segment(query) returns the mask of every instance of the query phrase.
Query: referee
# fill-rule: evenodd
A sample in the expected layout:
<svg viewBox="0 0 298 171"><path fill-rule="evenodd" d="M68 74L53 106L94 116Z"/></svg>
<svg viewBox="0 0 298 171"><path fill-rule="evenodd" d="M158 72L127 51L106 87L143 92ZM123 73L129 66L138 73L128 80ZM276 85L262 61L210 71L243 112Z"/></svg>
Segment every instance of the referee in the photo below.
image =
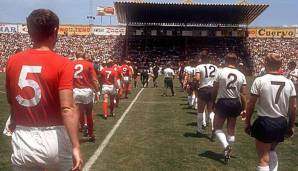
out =
<svg viewBox="0 0 298 171"><path fill-rule="evenodd" d="M173 80L175 76L174 70L172 69L171 68L171 64L169 63L167 63L166 68L164 70L164 91L163 96L167 96L167 89L170 88L171 90L172 96L174 96L175 95L173 87Z"/></svg>

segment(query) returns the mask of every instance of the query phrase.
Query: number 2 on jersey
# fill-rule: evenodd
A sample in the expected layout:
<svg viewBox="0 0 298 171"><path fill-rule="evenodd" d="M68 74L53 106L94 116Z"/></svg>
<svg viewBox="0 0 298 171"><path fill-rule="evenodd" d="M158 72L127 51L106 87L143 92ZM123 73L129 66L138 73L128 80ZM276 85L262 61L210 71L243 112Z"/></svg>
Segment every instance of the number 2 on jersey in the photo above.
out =
<svg viewBox="0 0 298 171"><path fill-rule="evenodd" d="M80 75L79 75L83 70L83 65L81 64L76 64L75 66L75 70L76 70L74 74L74 78L80 79L84 78Z"/></svg>
<svg viewBox="0 0 298 171"><path fill-rule="evenodd" d="M237 75L236 75L232 73L231 72L228 76L228 78L229 80L232 76L232 79L229 83L228 81L227 88L228 89L236 89L236 86L235 88L234 84L237 80Z"/></svg>
<svg viewBox="0 0 298 171"><path fill-rule="evenodd" d="M275 85L279 86L278 90L276 94L275 100L275 104L278 104L281 93L281 92L285 86L285 82L275 81L271 81L271 85Z"/></svg>

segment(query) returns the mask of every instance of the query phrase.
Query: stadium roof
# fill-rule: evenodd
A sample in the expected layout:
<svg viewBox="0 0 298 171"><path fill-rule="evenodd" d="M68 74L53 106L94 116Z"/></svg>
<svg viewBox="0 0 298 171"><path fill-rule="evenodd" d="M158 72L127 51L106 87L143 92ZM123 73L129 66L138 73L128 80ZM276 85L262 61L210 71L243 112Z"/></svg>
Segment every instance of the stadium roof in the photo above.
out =
<svg viewBox="0 0 298 171"><path fill-rule="evenodd" d="M134 2L124 2L118 1L114 3L119 23L134 24L163 24L167 25L174 24L178 24L185 25L183 24L198 25L248 25L264 11L269 5L263 4L203 4L199 3L191 4L166 3Z"/></svg>

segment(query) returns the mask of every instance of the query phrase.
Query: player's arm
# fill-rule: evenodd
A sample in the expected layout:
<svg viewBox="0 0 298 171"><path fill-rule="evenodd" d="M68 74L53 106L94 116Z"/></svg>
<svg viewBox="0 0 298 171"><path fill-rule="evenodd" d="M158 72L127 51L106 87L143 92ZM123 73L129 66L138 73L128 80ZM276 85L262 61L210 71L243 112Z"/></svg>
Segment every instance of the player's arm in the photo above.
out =
<svg viewBox="0 0 298 171"><path fill-rule="evenodd" d="M78 133L79 127L78 129L79 121L79 115L77 111L75 109L72 90L68 89L64 89L66 90L61 90L59 91L59 95L61 107L61 113L63 121L65 128L68 133L70 140L72 144L72 151L74 163L72 170L77 170L81 168L83 162L81 156L79 138Z"/></svg>
<svg viewBox="0 0 298 171"><path fill-rule="evenodd" d="M289 107L289 124L288 135L286 136L291 137L292 137L294 133L295 124L293 123L295 123L296 115L296 111L297 107L296 104L297 106L296 100L296 96L292 96L291 98L290 96Z"/></svg>
<svg viewBox="0 0 298 171"><path fill-rule="evenodd" d="M94 90L97 92L99 91L99 83L97 77L97 75L94 68L92 67L90 68L91 78Z"/></svg>
<svg viewBox="0 0 298 171"><path fill-rule="evenodd" d="M247 86L246 85L242 85L241 89L240 90L240 98L242 105L242 109L245 110L247 105Z"/></svg>
<svg viewBox="0 0 298 171"><path fill-rule="evenodd" d="M212 97L212 101L215 102L218 92L219 86L219 84L216 80L213 84L213 88Z"/></svg>
<svg viewBox="0 0 298 171"><path fill-rule="evenodd" d="M252 94L249 99L246 107L246 111L245 126L246 124L245 128L245 132L250 135L251 133L251 118L254 111L255 105L257 101L258 97L257 95Z"/></svg>

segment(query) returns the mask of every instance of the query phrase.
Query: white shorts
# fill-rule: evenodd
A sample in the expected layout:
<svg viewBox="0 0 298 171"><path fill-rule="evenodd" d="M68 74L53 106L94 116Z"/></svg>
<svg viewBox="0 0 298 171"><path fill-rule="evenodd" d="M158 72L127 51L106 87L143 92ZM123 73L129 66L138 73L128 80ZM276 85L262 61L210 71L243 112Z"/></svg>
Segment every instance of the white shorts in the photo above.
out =
<svg viewBox="0 0 298 171"><path fill-rule="evenodd" d="M123 79L123 83L127 83L126 84L130 82L130 77L128 76L124 76Z"/></svg>
<svg viewBox="0 0 298 171"><path fill-rule="evenodd" d="M74 99L76 104L88 104L93 102L94 94L92 89L88 88L84 88L82 89L78 88L74 88L73 93L74 91Z"/></svg>
<svg viewBox="0 0 298 171"><path fill-rule="evenodd" d="M113 86L115 85L109 85L103 84L102 87L102 94L105 95L103 94L115 95L116 91L115 87Z"/></svg>
<svg viewBox="0 0 298 171"><path fill-rule="evenodd" d="M42 127L33 127L17 126L15 130L12 135L12 144L13 152L11 158L13 169L15 171L40 171L44 168L51 170L66 171L71 169L73 164L72 157L72 146L68 135L66 130L64 126Z"/></svg>

